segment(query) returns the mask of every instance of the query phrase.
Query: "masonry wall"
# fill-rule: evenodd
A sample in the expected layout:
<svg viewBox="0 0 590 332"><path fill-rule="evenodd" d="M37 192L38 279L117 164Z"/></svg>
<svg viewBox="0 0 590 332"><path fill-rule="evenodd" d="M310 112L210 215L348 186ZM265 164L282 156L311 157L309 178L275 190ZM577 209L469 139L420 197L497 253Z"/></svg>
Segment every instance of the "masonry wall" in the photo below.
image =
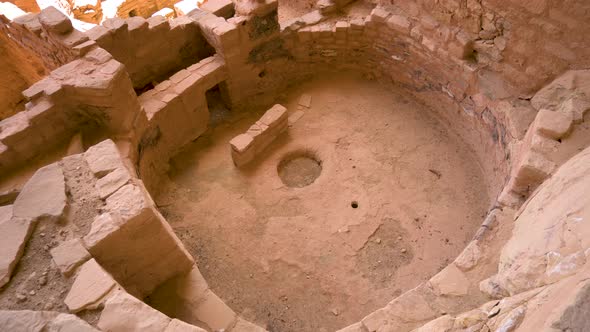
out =
<svg viewBox="0 0 590 332"><path fill-rule="evenodd" d="M461 31L449 32L443 36L438 36L439 30L421 34L422 22L416 19L382 9L376 10L366 19L334 21L316 11L294 20L282 27L267 23L275 19L276 9L268 5L248 16L239 16L226 20L193 15L203 30L206 37L225 60L229 74L228 85L232 103L238 108L254 104L258 107L266 107L273 103L269 96L274 96L290 85L326 71L353 70L363 72L370 79L376 79L385 84L402 87L432 109L433 115L438 117L470 144L479 158L482 171L488 178L490 197L495 198L506 180L510 165L510 143L513 139L514 128L505 108L496 108L492 100L479 92L480 80L486 83L491 79L486 76L480 79L476 64L468 57L470 41ZM520 105L509 103L507 108L515 108ZM263 29L259 29L261 21L267 21Z"/></svg>
<svg viewBox="0 0 590 332"><path fill-rule="evenodd" d="M524 96L529 95L551 81L555 77L567 69L578 69L590 66L590 51L587 46L590 41L587 31L590 27L588 16L590 12L590 3L583 0L562 1L558 0L489 0L485 1L465 0L446 0L442 1L428 0L417 1L397 0L394 4L413 17L423 17L426 22L439 22L453 29L459 28L465 31L474 42L474 56L480 64L487 65L504 79L513 84L514 88ZM379 0L374 2L387 6L393 4L392 0Z"/></svg>
<svg viewBox="0 0 590 332"><path fill-rule="evenodd" d="M141 88L153 82L160 82L166 79L179 70L187 67L214 53L202 36L198 27L193 21L187 18L178 18L169 21L161 17L154 17L147 19L140 17L134 17L126 20L118 18L110 19L87 32L88 36L100 46L112 54L114 58L125 65L135 88Z"/></svg>
<svg viewBox="0 0 590 332"><path fill-rule="evenodd" d="M117 12L117 16L121 18L127 18L135 16L140 16L145 18L149 17L159 10L167 7L169 8L173 8L174 3L179 2L172 0L127 0L121 4L118 8Z"/></svg>

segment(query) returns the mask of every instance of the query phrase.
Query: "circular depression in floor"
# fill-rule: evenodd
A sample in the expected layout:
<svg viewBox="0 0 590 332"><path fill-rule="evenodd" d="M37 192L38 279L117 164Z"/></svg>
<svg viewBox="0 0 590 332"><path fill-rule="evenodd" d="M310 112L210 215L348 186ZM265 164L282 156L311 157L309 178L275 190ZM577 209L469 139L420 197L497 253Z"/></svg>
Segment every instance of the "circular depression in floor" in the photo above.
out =
<svg viewBox="0 0 590 332"><path fill-rule="evenodd" d="M311 184L320 176L322 169L322 163L313 153L304 151L296 151L289 154L281 160L277 167L277 173L281 180L287 187L300 188L305 187Z"/></svg>
<svg viewBox="0 0 590 332"><path fill-rule="evenodd" d="M433 276L459 254L482 221L488 203L483 177L473 154L463 142L404 91L387 88L354 75L338 75L309 82L287 92L286 100L280 102L292 112L296 110L301 94L312 95L311 106L298 121L289 128L289 134L280 136L248 169L239 170L233 165L226 143L258 120L265 110L261 109L245 114L234 114L187 147L172 160L168 179L155 199L163 214L193 256L212 290L241 316L273 331L335 331L357 321L385 305L395 297ZM292 151L315 151L304 160L293 159ZM281 179L282 172L294 181Z"/></svg>

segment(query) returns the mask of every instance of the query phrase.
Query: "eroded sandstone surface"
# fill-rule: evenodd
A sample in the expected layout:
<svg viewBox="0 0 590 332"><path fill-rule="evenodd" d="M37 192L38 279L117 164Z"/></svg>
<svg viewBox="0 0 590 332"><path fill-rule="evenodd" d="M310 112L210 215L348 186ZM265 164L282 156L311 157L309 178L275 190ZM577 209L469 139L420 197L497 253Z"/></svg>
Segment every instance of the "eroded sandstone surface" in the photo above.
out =
<svg viewBox="0 0 590 332"><path fill-rule="evenodd" d="M590 175L590 26L587 19L590 6L586 1L434 1L329 0L77 1L12 1L0 4L0 127L0 331L376 331L589 331Z"/></svg>

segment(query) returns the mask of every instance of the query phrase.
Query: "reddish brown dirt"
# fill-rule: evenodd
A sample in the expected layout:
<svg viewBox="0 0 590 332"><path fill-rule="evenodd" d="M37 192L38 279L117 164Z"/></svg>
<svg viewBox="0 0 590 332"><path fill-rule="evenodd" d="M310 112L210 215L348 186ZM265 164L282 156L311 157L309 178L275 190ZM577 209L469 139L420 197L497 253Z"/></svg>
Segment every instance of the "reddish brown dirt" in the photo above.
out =
<svg viewBox="0 0 590 332"><path fill-rule="evenodd" d="M65 158L61 163L66 177L67 193L69 200L66 216L59 222L40 220L25 247L23 255L16 268L9 283L0 289L0 310L44 310L64 312L69 312L64 302L74 280L74 276L67 278L63 276L53 262L50 250L73 238L78 238L88 233L91 224L103 204L99 197L95 193L94 188L96 181L80 154ZM91 324L97 323L100 310L86 310L77 315Z"/></svg>
<svg viewBox="0 0 590 332"><path fill-rule="evenodd" d="M295 18L299 17L313 10L317 0L305 0L299 1L279 0L278 14L279 16L279 22L283 23Z"/></svg>
<svg viewBox="0 0 590 332"><path fill-rule="evenodd" d="M355 76L342 75L309 82L287 93L282 103L292 112L296 111L298 98L304 93L312 95L312 107L253 164L241 170L235 168L230 157L228 141L254 123L264 110L254 111L250 114L232 114L174 158L168 181L155 201L198 262L199 267L212 289L239 314L273 331L334 331L358 320L389 302L394 297L428 279L453 259L464 247L482 221L488 200L479 165L463 142L434 118L431 111L419 105L401 91L393 91ZM312 151L322 164L321 175L311 184L301 188L288 188L277 175L277 167L282 159L298 151Z"/></svg>

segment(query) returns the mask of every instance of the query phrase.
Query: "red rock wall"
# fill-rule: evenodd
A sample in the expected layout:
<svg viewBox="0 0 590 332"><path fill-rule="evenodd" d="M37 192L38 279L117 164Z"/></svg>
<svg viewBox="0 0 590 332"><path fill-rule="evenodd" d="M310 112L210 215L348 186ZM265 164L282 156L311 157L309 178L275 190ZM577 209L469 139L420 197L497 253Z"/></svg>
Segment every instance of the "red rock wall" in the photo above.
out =
<svg viewBox="0 0 590 332"><path fill-rule="evenodd" d="M8 2L14 4L21 9L27 12L37 13L40 12L40 8L35 0L6 0L3 2Z"/></svg>
<svg viewBox="0 0 590 332"><path fill-rule="evenodd" d="M62 45L55 41L47 34L36 34L20 24L13 23L4 17L0 15L0 72L4 73L0 77L0 120L12 115L24 108L24 98L21 93L25 89L45 76L54 69L72 60L74 55Z"/></svg>

